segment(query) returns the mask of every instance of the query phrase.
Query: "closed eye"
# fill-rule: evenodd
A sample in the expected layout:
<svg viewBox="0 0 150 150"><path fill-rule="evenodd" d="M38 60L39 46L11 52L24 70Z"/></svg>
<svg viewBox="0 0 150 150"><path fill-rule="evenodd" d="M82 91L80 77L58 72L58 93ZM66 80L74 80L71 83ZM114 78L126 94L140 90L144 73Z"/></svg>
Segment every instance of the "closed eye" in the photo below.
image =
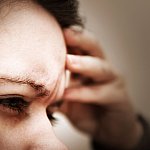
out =
<svg viewBox="0 0 150 150"><path fill-rule="evenodd" d="M29 102L26 102L22 97L16 96L0 96L0 110L4 112L6 112L12 115L18 115L24 113L26 108L29 106Z"/></svg>
<svg viewBox="0 0 150 150"><path fill-rule="evenodd" d="M26 101L23 97L14 95L6 95L4 96L0 96L0 111L1 111L10 115L15 115L13 116L19 115L26 114L26 109L29 107L30 103ZM55 125L57 120L53 115L53 112L48 112L46 109L47 116L50 121L51 121L52 125Z"/></svg>
<svg viewBox="0 0 150 150"><path fill-rule="evenodd" d="M63 101L61 100L57 101L56 101L49 106L46 111L47 112L47 116L48 118L51 122L53 126L58 122L58 120L55 116L54 118L54 112L56 112L59 108L59 106L60 108L63 103Z"/></svg>
<svg viewBox="0 0 150 150"><path fill-rule="evenodd" d="M57 121L58 121L56 117L53 116L53 113L47 113L47 116L50 121L52 125L52 126L56 125Z"/></svg>

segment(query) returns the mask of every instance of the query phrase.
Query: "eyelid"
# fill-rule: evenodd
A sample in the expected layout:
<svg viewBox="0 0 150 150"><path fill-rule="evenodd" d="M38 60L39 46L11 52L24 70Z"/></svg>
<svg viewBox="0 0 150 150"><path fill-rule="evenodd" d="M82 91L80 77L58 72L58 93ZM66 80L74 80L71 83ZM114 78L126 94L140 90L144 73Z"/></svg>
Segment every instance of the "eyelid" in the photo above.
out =
<svg viewBox="0 0 150 150"><path fill-rule="evenodd" d="M10 115L17 116L28 115L28 113L26 113L26 107L27 109L30 104L29 102L24 101L23 96L12 94L10 95L0 95L0 111L4 111L3 112L8 114ZM53 126L56 123L57 119L53 116L53 112L51 111L47 112L49 111L46 111L48 117L52 124ZM19 98L21 99L21 103L19 104L18 102L19 107L17 107L11 104L11 102L12 102L14 101L10 99L13 98L11 99L15 98ZM19 100L18 101L19 103Z"/></svg>
<svg viewBox="0 0 150 150"><path fill-rule="evenodd" d="M18 95L14 94L8 94L6 95L0 95L0 99L4 98L2 99L15 97L20 98L24 98L24 96L20 95L16 94Z"/></svg>
<svg viewBox="0 0 150 150"><path fill-rule="evenodd" d="M60 101L57 101L51 104L49 107L61 107L61 105L62 105L64 101L62 100L58 100Z"/></svg>
<svg viewBox="0 0 150 150"><path fill-rule="evenodd" d="M27 97L24 96L19 94L7 94L5 95L0 95L0 99L14 98L22 98L24 101L29 102L30 102Z"/></svg>
<svg viewBox="0 0 150 150"><path fill-rule="evenodd" d="M23 95L29 97L35 97L36 95L35 91L30 87L27 85L23 84L19 85L14 83L6 83L4 84L0 84L0 95L12 95L10 94Z"/></svg>
<svg viewBox="0 0 150 150"><path fill-rule="evenodd" d="M47 107L47 114L57 112L59 108L60 108L64 101L62 100L58 100L60 101L57 101L51 104Z"/></svg>
<svg viewBox="0 0 150 150"><path fill-rule="evenodd" d="M15 115L26 114L25 109L29 106L29 102L25 101L23 97L22 96L18 96L14 95L16 96L12 95L14 96L10 95L12 96L8 95L1 95L0 98L0 110L2 110L4 112L8 113L10 115Z"/></svg>
<svg viewBox="0 0 150 150"><path fill-rule="evenodd" d="M0 99L11 98L15 97L13 98L17 97L15 98L21 98L26 102L30 103L31 102L33 98L30 98L26 96L19 94L8 94L4 95L0 95Z"/></svg>
<svg viewBox="0 0 150 150"><path fill-rule="evenodd" d="M57 101L49 105L47 109L49 113L50 112L55 112L60 108L63 103L63 100L58 100L60 101Z"/></svg>

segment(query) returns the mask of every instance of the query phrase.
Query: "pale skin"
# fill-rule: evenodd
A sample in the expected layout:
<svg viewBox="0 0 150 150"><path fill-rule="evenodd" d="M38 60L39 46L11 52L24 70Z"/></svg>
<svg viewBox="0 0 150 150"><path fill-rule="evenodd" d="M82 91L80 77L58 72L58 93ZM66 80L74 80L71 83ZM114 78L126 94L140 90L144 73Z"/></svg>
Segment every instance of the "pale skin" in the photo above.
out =
<svg viewBox="0 0 150 150"><path fill-rule="evenodd" d="M138 120L135 112L131 104L129 96L126 90L125 84L121 76L114 70L112 66L106 58L99 43L87 31L72 29L66 29L64 33L67 45L70 47L69 51L73 53L76 51L80 51L89 54L84 56L80 55L72 55L68 54L66 62L66 68L72 73L76 73L80 76L76 79L72 78L70 82L70 86L66 89L63 97L65 102L61 109L66 115L70 120L74 126L88 134L98 142L114 148L125 149L131 149L136 147L142 135L143 130L141 125Z"/></svg>
<svg viewBox="0 0 150 150"><path fill-rule="evenodd" d="M48 149L56 150L67 150L66 146L55 136L52 126L52 120L48 118L48 114L52 115L51 109L52 105L62 96L65 86L65 67L66 49L62 31L59 25L53 16L52 16L37 4L28 2L22 3L18 1L15 4L8 7L4 7L1 11L0 26L0 150L50 150ZM47 111L48 106L49 110Z"/></svg>
<svg viewBox="0 0 150 150"><path fill-rule="evenodd" d="M127 149L135 146L139 140L142 134L142 130L131 105L129 98L122 80L120 80L120 76L114 71L104 56L98 43L90 36L84 32L75 32L71 30L65 30L63 35L62 31L58 23L53 17L37 4L28 2L23 4L20 1L9 9L5 6L1 11L0 34L0 119L0 148L3 150L12 150L16 149L27 150L43 149L62 150L66 150L66 147L55 135L52 128L52 121L48 119L47 113L52 113L53 108L51 108L55 102L63 97L64 103L60 109L65 114L66 114L73 124L81 130L87 133L98 141L101 142L118 147L122 146ZM82 74L82 80L78 80L65 90L65 72L66 68L72 72ZM14 101L14 99L8 100L9 97L21 97L25 102L19 102L24 105L20 109L24 111L22 114L15 109L11 109L8 106L8 102ZM88 52L89 56L82 56L66 55L66 45ZM88 87L82 84L83 79L87 78L94 79L93 80ZM17 103L21 99L15 99ZM34 82L37 86L32 86ZM14 108L14 103L11 104ZM66 44L64 38L65 36Z"/></svg>

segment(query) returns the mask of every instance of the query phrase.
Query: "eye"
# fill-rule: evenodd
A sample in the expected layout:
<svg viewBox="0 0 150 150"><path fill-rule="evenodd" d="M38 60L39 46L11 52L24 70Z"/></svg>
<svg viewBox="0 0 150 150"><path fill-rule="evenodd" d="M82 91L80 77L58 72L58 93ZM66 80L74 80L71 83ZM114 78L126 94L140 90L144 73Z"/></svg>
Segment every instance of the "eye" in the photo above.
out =
<svg viewBox="0 0 150 150"><path fill-rule="evenodd" d="M29 106L29 102L26 102L23 98L18 96L19 97L15 96L17 97L12 97L8 96L10 97L2 96L4 97L0 97L0 110L1 110L10 114L18 115L19 114L25 112L25 109Z"/></svg>
<svg viewBox="0 0 150 150"><path fill-rule="evenodd" d="M55 122L57 119L52 115L54 114L48 114L47 112L47 116L50 121Z"/></svg>
<svg viewBox="0 0 150 150"><path fill-rule="evenodd" d="M50 120L53 126L57 124L58 120L55 116L54 118L54 112L56 112L59 108L59 106L60 108L63 103L63 101L61 100L59 101L57 101L51 104L47 109L47 111L46 109L48 119Z"/></svg>
<svg viewBox="0 0 150 150"><path fill-rule="evenodd" d="M58 121L56 117L54 117L54 114L50 112L47 111L47 116L53 126L58 122L56 121Z"/></svg>

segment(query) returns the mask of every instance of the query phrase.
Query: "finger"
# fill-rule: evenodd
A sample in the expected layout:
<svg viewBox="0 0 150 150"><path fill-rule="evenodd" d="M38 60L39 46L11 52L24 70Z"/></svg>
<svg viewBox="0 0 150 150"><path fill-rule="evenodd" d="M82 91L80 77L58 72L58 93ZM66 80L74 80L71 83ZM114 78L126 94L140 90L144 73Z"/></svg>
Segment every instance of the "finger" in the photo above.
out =
<svg viewBox="0 0 150 150"><path fill-rule="evenodd" d="M79 87L66 89L66 90L63 96L64 101L70 101L75 102L97 104L102 105L106 105L112 103L112 104L125 99L124 93L123 93L124 91L120 86L118 83L110 83L112 84L108 84L96 86L81 86Z"/></svg>
<svg viewBox="0 0 150 150"><path fill-rule="evenodd" d="M99 57L104 58L104 55L98 41L88 32L87 31L79 32L75 30L69 29L65 29L64 31L64 35L66 42L67 46L72 47L76 47L74 48L79 49L85 51L90 55Z"/></svg>
<svg viewBox="0 0 150 150"><path fill-rule="evenodd" d="M114 79L116 76L115 71L113 71L109 64L105 61L101 59L95 57L87 56L68 55L67 54L66 65L66 69L67 69L74 73L78 73L85 76L85 77L89 77L93 79L95 81L106 81Z"/></svg>

